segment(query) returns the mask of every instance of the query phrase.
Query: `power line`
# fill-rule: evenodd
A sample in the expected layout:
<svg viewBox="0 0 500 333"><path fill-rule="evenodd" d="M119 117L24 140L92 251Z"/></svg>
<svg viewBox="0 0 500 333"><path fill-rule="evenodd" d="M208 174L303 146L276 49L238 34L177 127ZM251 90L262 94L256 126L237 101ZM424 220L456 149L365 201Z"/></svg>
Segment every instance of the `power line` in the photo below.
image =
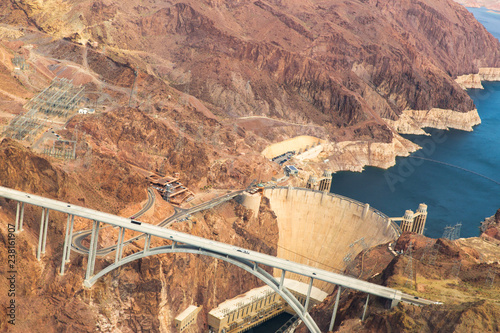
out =
<svg viewBox="0 0 500 333"><path fill-rule="evenodd" d="M429 161L440 164L458 169L464 171L474 174L490 181L500 186L500 182L474 171L469 169L464 168L459 166L444 162L431 159L423 157L410 155L409 157L424 160Z"/></svg>

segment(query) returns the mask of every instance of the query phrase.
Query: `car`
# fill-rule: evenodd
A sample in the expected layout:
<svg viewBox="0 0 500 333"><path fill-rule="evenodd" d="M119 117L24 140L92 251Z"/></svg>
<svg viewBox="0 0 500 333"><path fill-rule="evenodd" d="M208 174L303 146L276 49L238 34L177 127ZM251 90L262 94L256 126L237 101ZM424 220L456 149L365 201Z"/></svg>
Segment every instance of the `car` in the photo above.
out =
<svg viewBox="0 0 500 333"><path fill-rule="evenodd" d="M141 222L133 220L132 219L131 223L139 225L141 225Z"/></svg>

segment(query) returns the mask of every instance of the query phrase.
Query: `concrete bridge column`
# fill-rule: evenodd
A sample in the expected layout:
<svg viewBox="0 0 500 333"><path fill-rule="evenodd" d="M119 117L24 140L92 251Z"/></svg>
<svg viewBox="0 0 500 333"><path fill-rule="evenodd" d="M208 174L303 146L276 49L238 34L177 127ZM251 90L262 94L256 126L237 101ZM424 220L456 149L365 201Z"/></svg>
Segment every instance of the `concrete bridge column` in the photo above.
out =
<svg viewBox="0 0 500 333"><path fill-rule="evenodd" d="M367 298L365 304L363 313L361 321L364 321L366 314L369 300L370 294L367 294Z"/></svg>
<svg viewBox="0 0 500 333"><path fill-rule="evenodd" d="M89 280L92 277L94 269L95 263L95 254L97 249L98 237L98 233L100 224L101 223L97 221L93 221L93 225L89 250L88 260L85 280Z"/></svg>
<svg viewBox="0 0 500 333"><path fill-rule="evenodd" d="M121 260L122 256L122 248L123 244L124 234L125 231L123 227L120 227L117 241L115 257L115 263L117 263Z"/></svg>
<svg viewBox="0 0 500 333"><path fill-rule="evenodd" d="M313 278L310 278L310 281L307 294L306 300L304 306L304 316L307 313L309 305L310 297L311 292L313 284Z"/></svg>
<svg viewBox="0 0 500 333"><path fill-rule="evenodd" d="M60 271L60 275L64 275L65 266L66 260L67 262L67 257L69 257L68 253L71 249L71 241L72 231L70 234L70 229L72 229L74 219L74 215L69 214L67 220L66 232L65 237L61 267Z"/></svg>
<svg viewBox="0 0 500 333"><path fill-rule="evenodd" d="M44 230L45 216L45 208L42 208L41 220L40 221L39 240L37 250L37 260L40 261L41 255L42 243Z"/></svg>
<svg viewBox="0 0 500 333"><path fill-rule="evenodd" d="M44 254L45 254L46 250L46 245L47 235L49 220L49 210L47 207L46 212L44 230L43 241L42 245L42 249L41 253Z"/></svg>
<svg viewBox="0 0 500 333"><path fill-rule="evenodd" d="M144 253L147 253L149 250L150 249L151 235L147 234L145 240Z"/></svg>
<svg viewBox="0 0 500 333"><path fill-rule="evenodd" d="M22 202L21 205L21 214L19 224L19 231L23 231L23 227L24 213L24 202Z"/></svg>
<svg viewBox="0 0 500 333"><path fill-rule="evenodd" d="M286 271L284 270L282 270L282 273L279 286L279 290L282 290L283 288L284 282Z"/></svg>
<svg viewBox="0 0 500 333"><path fill-rule="evenodd" d="M335 321L338 308L341 291L342 290L341 286L338 286L338 287L335 304L333 309L331 321L329 327L329 331L333 331L333 329Z"/></svg>
<svg viewBox="0 0 500 333"><path fill-rule="evenodd" d="M16 233L19 229L19 222L20 206L20 202L17 202L16 218L15 221L15 231Z"/></svg>
<svg viewBox="0 0 500 333"><path fill-rule="evenodd" d="M71 246L71 242L69 239L67 246L68 247L66 255L67 255L65 260L67 261L65 262L70 262L70 256L71 250L70 252ZM72 215L71 220L70 226L70 230L69 234L71 238L73 234L74 218L74 215Z"/></svg>

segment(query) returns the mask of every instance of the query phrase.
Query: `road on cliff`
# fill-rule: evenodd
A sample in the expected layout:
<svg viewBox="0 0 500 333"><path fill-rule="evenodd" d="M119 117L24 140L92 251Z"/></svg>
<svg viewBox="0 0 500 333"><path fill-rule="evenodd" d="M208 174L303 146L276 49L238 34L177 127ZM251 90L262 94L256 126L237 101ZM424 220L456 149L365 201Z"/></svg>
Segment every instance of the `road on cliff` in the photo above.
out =
<svg viewBox="0 0 500 333"><path fill-rule="evenodd" d="M235 191L188 209L174 207L174 214L160 222L157 226L168 228L173 223L177 221L181 221L186 218L195 213L213 208L243 193L246 189ZM75 232L72 236L71 244L72 250L82 254L88 254L89 250L88 248L82 244L83 240L91 234L91 230ZM154 194L151 189L148 189L148 200L145 206L137 213L129 217L132 219L136 219L142 215L148 210L150 209L154 202ZM97 256L104 256L116 250L116 245L115 245L97 250ZM145 237L145 233L131 238L123 242L123 245L127 245L144 237Z"/></svg>

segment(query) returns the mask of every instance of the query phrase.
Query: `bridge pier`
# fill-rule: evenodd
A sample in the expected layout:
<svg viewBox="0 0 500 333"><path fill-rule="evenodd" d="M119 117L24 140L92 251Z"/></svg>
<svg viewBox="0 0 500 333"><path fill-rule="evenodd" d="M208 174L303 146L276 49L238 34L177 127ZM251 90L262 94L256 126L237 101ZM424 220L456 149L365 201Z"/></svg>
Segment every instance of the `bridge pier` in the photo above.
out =
<svg viewBox="0 0 500 333"><path fill-rule="evenodd" d="M329 331L333 331L333 329L335 321L339 303L341 291L343 287L339 286L338 287L335 304L334 307L332 314L332 316L329 327Z"/></svg>
<svg viewBox="0 0 500 333"><path fill-rule="evenodd" d="M86 274L85 282L89 281L90 279L93 275L95 263L96 254L98 242L98 235L100 224L100 223L101 222L93 220L93 225L89 250L88 260Z"/></svg>
<svg viewBox="0 0 500 333"><path fill-rule="evenodd" d="M310 296L313 284L313 278L310 278L310 281L307 294L306 299L304 306L304 316L308 311L309 304L310 298Z"/></svg>
<svg viewBox="0 0 500 333"><path fill-rule="evenodd" d="M74 219L74 215L68 214L66 230L65 239L63 249L62 263L61 264L60 275L64 275L65 265L65 264L68 260L69 263L69 253L71 250L71 239L73 227Z"/></svg>
<svg viewBox="0 0 500 333"><path fill-rule="evenodd" d="M23 227L24 213L24 202L22 202L21 205L21 212L19 224L19 229L17 230L22 231L23 231Z"/></svg>
<svg viewBox="0 0 500 333"><path fill-rule="evenodd" d="M46 250L46 245L47 235L49 220L49 210L47 207L45 217L44 232L42 245L42 249L41 253L44 254L45 254Z"/></svg>
<svg viewBox="0 0 500 333"><path fill-rule="evenodd" d="M15 232L17 232L19 228L19 221L20 207L20 203L18 200L17 205L16 215L15 224Z"/></svg>
<svg viewBox="0 0 500 333"><path fill-rule="evenodd" d="M279 285L279 290L282 290L283 288L284 282L286 271L284 270L282 270L282 273Z"/></svg>
<svg viewBox="0 0 500 333"><path fill-rule="evenodd" d="M69 237L67 247L68 248L67 251L66 255L67 255L65 260L67 261L65 262L70 262L71 244L71 238L73 234L74 220L74 215L72 215L71 219L70 228Z"/></svg>
<svg viewBox="0 0 500 333"><path fill-rule="evenodd" d="M39 238L37 250L37 260L40 261L41 257L42 244L44 232L45 216L45 212L46 210L47 209L42 207L42 211L40 223Z"/></svg>
<svg viewBox="0 0 500 333"><path fill-rule="evenodd" d="M364 321L366 314L369 300L370 296L370 294L367 294L367 298L364 306L364 309L361 321Z"/></svg>
<svg viewBox="0 0 500 333"><path fill-rule="evenodd" d="M115 263L118 263L122 258L122 252L124 236L125 231L123 227L120 227L118 237L116 250L115 257Z"/></svg>
<svg viewBox="0 0 500 333"><path fill-rule="evenodd" d="M149 253L151 239L151 235L147 234L149 235L146 235L145 242L144 251L145 255L148 251Z"/></svg>

